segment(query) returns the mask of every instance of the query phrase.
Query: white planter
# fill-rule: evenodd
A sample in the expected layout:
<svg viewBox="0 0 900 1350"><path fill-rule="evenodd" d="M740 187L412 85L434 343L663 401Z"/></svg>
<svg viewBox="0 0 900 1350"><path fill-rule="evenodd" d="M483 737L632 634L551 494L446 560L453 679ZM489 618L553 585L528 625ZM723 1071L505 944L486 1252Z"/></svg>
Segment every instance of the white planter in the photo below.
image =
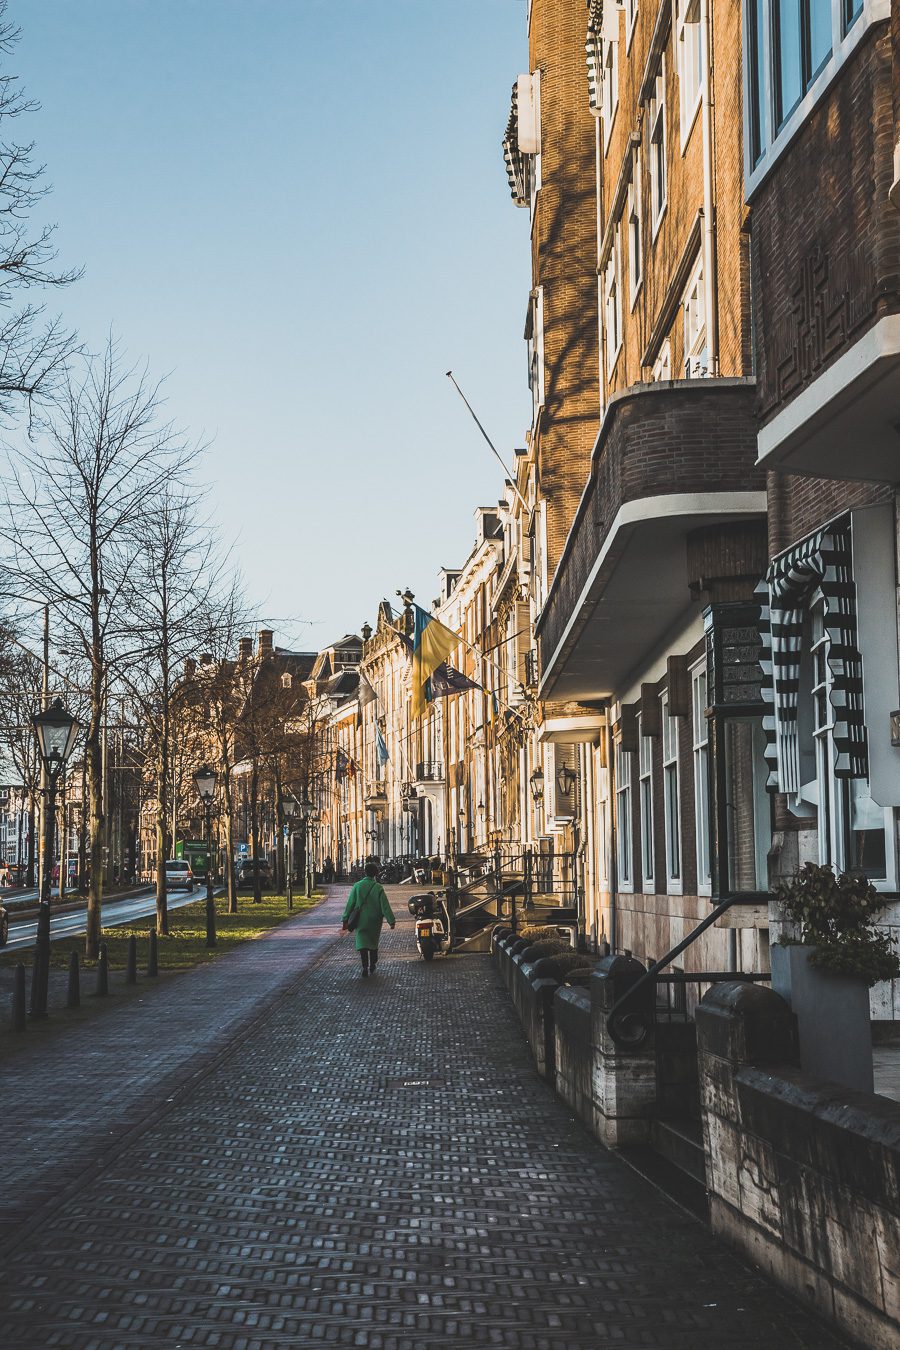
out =
<svg viewBox="0 0 900 1350"><path fill-rule="evenodd" d="M797 1019L801 1067L812 1075L853 1089L870 1093L874 1091L872 1045L868 984L860 978L819 971L809 963L814 947L798 944L776 944L771 947L772 988L789 1003Z"/></svg>

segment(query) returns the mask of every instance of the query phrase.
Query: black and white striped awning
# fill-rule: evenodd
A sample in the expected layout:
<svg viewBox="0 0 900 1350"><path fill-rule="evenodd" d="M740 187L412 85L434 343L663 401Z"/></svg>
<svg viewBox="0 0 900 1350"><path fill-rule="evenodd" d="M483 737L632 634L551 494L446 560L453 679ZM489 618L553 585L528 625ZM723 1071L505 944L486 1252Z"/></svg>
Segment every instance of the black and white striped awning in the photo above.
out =
<svg viewBox="0 0 900 1350"><path fill-rule="evenodd" d="M518 207L527 207L529 203L527 194L525 158L519 148L518 121L518 81L512 85L511 109L502 144L504 158L512 199Z"/></svg>
<svg viewBox="0 0 900 1350"><path fill-rule="evenodd" d="M797 797L801 787L798 713L801 659L807 609L812 598L820 596L824 603L824 625L829 641L826 658L832 676L831 701L834 716L835 776L846 778L868 778L868 754L863 702L862 660L857 643L856 587L853 579L850 516L845 514L775 558L757 593L761 601L762 665L766 683L763 696L770 708L763 720L768 770L767 788Z"/></svg>
<svg viewBox="0 0 900 1350"><path fill-rule="evenodd" d="M585 46L588 78L588 92L590 109L594 115L599 116L601 111L602 48L602 26L603 0L591 0Z"/></svg>

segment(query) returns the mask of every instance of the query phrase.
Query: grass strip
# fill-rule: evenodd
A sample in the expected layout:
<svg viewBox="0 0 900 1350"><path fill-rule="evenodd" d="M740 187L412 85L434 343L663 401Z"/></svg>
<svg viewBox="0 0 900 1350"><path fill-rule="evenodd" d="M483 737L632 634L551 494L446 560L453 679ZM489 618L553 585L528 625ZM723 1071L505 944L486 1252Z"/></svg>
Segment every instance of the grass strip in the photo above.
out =
<svg viewBox="0 0 900 1350"><path fill-rule="evenodd" d="M158 937L158 963L161 971L183 971L219 958L241 943L255 939L279 924L316 904L322 897L296 896L290 912L284 895L265 894L258 905L249 897L240 897L238 914L227 914L225 896L215 898L217 945L211 949L206 948L206 897L169 912L169 935ZM146 965L150 931L155 925L155 915L128 924L103 929L102 940L106 943L110 970L125 969L128 941L133 934L137 939L138 969ZM52 941L51 950L51 968L67 969L73 949L78 952L84 970L95 968L97 962L84 959L84 935ZM0 957L0 965L13 965L20 961L31 962L33 949L26 951L12 951Z"/></svg>

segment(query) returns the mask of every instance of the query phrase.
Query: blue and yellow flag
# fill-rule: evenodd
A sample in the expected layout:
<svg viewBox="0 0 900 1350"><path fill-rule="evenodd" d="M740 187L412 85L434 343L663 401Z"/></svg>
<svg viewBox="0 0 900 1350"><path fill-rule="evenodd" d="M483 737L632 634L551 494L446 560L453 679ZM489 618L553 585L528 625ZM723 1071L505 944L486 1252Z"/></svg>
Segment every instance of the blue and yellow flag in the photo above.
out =
<svg viewBox="0 0 900 1350"><path fill-rule="evenodd" d="M427 700L426 686L433 673L446 660L459 644L459 637L417 605L413 605L414 619L412 662L412 714L417 717L424 713Z"/></svg>

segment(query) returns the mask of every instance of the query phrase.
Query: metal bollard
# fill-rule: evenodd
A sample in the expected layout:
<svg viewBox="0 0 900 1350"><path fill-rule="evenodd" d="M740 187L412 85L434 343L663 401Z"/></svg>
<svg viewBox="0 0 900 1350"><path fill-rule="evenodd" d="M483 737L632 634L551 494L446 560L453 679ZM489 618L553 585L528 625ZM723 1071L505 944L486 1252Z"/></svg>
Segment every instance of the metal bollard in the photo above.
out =
<svg viewBox="0 0 900 1350"><path fill-rule="evenodd" d="M67 1008L74 1009L80 1007L80 973L79 960L77 951L73 950L70 955L68 977Z"/></svg>
<svg viewBox="0 0 900 1350"><path fill-rule="evenodd" d="M137 963L136 938L133 934L128 938L126 972L126 984L133 985L137 983Z"/></svg>
<svg viewBox="0 0 900 1350"><path fill-rule="evenodd" d="M108 952L106 943L101 943L99 947L99 951L97 971L97 985L95 993L99 997L108 995Z"/></svg>
<svg viewBox="0 0 900 1350"><path fill-rule="evenodd" d="M156 977L158 974L158 938L155 928L149 932L149 948L147 966L147 977Z"/></svg>
<svg viewBox="0 0 900 1350"><path fill-rule="evenodd" d="M11 1027L13 1031L24 1031L27 1025L25 968L22 963L17 963L14 972L14 986L11 1004L12 1010Z"/></svg>

